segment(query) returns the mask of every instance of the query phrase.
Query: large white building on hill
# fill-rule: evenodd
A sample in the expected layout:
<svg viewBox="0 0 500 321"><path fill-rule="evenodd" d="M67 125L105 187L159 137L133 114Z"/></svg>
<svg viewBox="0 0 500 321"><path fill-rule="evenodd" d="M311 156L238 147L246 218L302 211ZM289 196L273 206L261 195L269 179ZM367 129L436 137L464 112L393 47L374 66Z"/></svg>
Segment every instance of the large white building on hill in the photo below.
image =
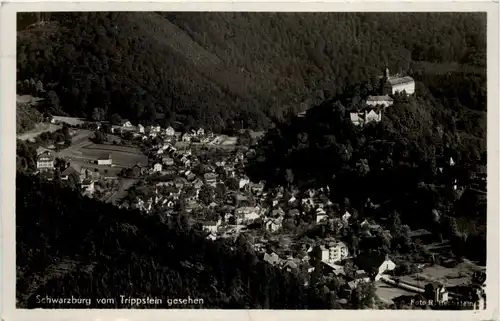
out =
<svg viewBox="0 0 500 321"><path fill-rule="evenodd" d="M400 93L405 92L409 95L414 94L415 90L415 82L413 78L408 76L401 77L397 76L390 76L388 67L386 68L383 75L382 80L382 95L392 95L398 92Z"/></svg>

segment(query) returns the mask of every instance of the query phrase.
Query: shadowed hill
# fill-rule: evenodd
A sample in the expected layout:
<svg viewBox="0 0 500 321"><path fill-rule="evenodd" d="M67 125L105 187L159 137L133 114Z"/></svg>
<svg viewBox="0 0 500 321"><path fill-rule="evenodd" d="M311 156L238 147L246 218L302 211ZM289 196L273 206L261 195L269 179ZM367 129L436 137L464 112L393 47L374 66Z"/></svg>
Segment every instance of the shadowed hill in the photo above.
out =
<svg viewBox="0 0 500 321"><path fill-rule="evenodd" d="M76 191L53 182L43 182L36 177L18 173L16 180L16 214L17 292L18 306L24 308L44 308L71 307L67 305L49 305L41 306L36 297L80 297L93 298L92 308L104 308L96 303L96 298L142 297L162 297L164 302L160 306L150 305L149 308L169 308L166 298L196 298L205 300L203 306L176 306L176 308L258 308L290 309L311 308L331 308L330 302L314 288L306 288L300 274L288 273L259 260L252 248L242 237L235 242L222 240L215 242L206 240L199 230L190 228L184 215L172 219L162 218L161 212L147 217L138 211L128 211L83 197ZM129 308L118 303L105 308ZM80 305L74 308L87 308Z"/></svg>
<svg viewBox="0 0 500 321"><path fill-rule="evenodd" d="M388 63L391 70L411 73L413 68L422 69L420 62L428 61L433 66L451 66L455 69L462 64L481 65L485 39L485 14L431 13L171 13L89 13L24 14L19 16L18 79L22 81L32 79L42 81L49 99L46 108L54 112L99 119L109 118L116 113L135 122L183 123L187 126L202 125L218 130L235 126L256 128L266 127L273 121L281 121L287 112L295 113L341 92L348 86L378 74L381 67Z"/></svg>

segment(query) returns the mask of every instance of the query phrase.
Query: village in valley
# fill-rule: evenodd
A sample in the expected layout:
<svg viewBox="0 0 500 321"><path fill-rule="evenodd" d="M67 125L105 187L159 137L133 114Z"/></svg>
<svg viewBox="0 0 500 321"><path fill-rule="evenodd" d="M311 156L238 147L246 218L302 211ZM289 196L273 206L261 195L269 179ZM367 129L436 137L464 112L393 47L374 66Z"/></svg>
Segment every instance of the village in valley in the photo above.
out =
<svg viewBox="0 0 500 321"><path fill-rule="evenodd" d="M263 261L291 272L308 275L308 282L329 282L329 276L334 275L342 280L340 296L346 303L354 292L371 286L381 302L387 305L398 304L398 300L419 294L425 302L445 305L468 301L473 309L481 309L484 305L484 269L467 260L447 269L446 262L452 260L447 239L437 244L430 236L431 232L426 230L411 230L389 214L379 221L359 217L358 211L347 204L338 205L330 202L328 188L303 191L293 188L267 188L263 182L252 182L245 172L246 164L256 156L256 147L262 134L248 130L237 131L234 136L216 134L202 128L194 128L184 132L177 131L171 126L164 128L157 125L145 126L121 119L119 123L93 122L62 116L50 116L45 121L57 130L65 132L71 142L37 147L37 173L50 180L59 179L82 191L84 195L128 209L138 209L146 215L185 216L187 223L204 231L208 240L245 238L253 247ZM384 84L379 96L368 96L365 108L347 115L355 126L383 121L382 112L393 104L393 95L398 93L415 94L415 83L411 77L390 76L388 68L381 79ZM413 262L404 257L385 255L370 249L391 238L395 228L407 237L407 242L416 244L421 254ZM367 199L363 213L378 212L382 206ZM485 189L485 169L476 175L477 189ZM441 172L455 165L455 159L449 158L439 164ZM463 188L457 181L450 188L455 190Z"/></svg>

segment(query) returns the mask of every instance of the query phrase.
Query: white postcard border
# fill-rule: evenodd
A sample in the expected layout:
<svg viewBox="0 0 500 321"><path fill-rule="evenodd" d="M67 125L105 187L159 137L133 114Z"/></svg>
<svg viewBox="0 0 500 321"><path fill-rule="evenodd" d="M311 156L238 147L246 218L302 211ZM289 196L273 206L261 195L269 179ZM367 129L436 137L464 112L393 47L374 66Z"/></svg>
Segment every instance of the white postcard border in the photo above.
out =
<svg viewBox="0 0 500 321"><path fill-rule="evenodd" d="M343 2L293 2L277 1L269 4L263 0L251 2L229 1L224 2L192 1L168 2L99 2L95 1L83 2L55 1L51 3L21 1L0 4L0 84L0 95L1 165L0 180L1 232L0 236L2 247L0 254L2 260L1 269L2 279L0 296L2 305L1 313L4 320L75 320L154 320L159 319L212 320L232 320L236 319L261 320L341 320L345 319L368 320L499 320L499 281L498 277L499 267L498 237L499 227L498 185L499 181L499 114L498 107L499 89L498 56L499 42L499 3L474 1L407 2L394 2L354 1L349 3ZM487 71L488 105L488 179L487 284L487 309L483 311L430 311L380 310L288 311L254 310L80 310L31 310L15 309L15 178L16 168L14 156L16 152L15 143L16 132L15 113L16 85L16 13L27 11L373 11L487 11L488 15Z"/></svg>

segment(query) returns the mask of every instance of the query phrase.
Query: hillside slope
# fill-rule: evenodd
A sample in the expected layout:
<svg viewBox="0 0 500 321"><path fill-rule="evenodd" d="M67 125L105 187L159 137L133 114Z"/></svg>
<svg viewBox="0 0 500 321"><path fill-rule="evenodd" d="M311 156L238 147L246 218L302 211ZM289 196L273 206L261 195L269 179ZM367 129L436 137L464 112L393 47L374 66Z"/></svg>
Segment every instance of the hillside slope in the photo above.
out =
<svg viewBox="0 0 500 321"><path fill-rule="evenodd" d="M294 113L322 100L327 96L341 93L345 87L374 76L387 63L392 70L412 73L412 67L421 67L421 60L436 64L469 64L483 68L485 48L485 14L376 13L153 13L117 13L55 13L39 16L20 16L18 78L41 80L52 98L52 110L97 119L108 118L115 113L135 121L172 123L177 120L188 126L203 125L218 130L236 125L255 128L268 126L271 121L279 120L290 110Z"/></svg>
<svg viewBox="0 0 500 321"><path fill-rule="evenodd" d="M259 260L253 249L242 236L235 241L221 240L214 242L206 240L199 230L188 227L187 218L182 214L177 217L167 218L161 213L148 216L136 211L121 210L116 207L83 197L79 193L54 182L43 182L39 178L18 173L16 180L16 241L17 289L18 308L41 308L36 296L60 298L73 296L93 299L90 308L131 308L120 303L120 295L137 298L156 297L163 298L163 304L142 306L138 308L173 308L168 305L167 298L196 298L205 300L203 305L178 305L174 308L272 308L276 309L331 308L332 300L317 289L305 287L303 278L300 274L288 273ZM116 298L116 304L97 305L96 298ZM43 308L72 307L67 305L47 304ZM84 304L73 308L87 308Z"/></svg>
<svg viewBox="0 0 500 321"><path fill-rule="evenodd" d="M37 99L31 96L26 95L24 96L18 96L16 103L16 133L19 134L26 132L35 128L36 125L43 120L43 116L35 107L38 103Z"/></svg>

